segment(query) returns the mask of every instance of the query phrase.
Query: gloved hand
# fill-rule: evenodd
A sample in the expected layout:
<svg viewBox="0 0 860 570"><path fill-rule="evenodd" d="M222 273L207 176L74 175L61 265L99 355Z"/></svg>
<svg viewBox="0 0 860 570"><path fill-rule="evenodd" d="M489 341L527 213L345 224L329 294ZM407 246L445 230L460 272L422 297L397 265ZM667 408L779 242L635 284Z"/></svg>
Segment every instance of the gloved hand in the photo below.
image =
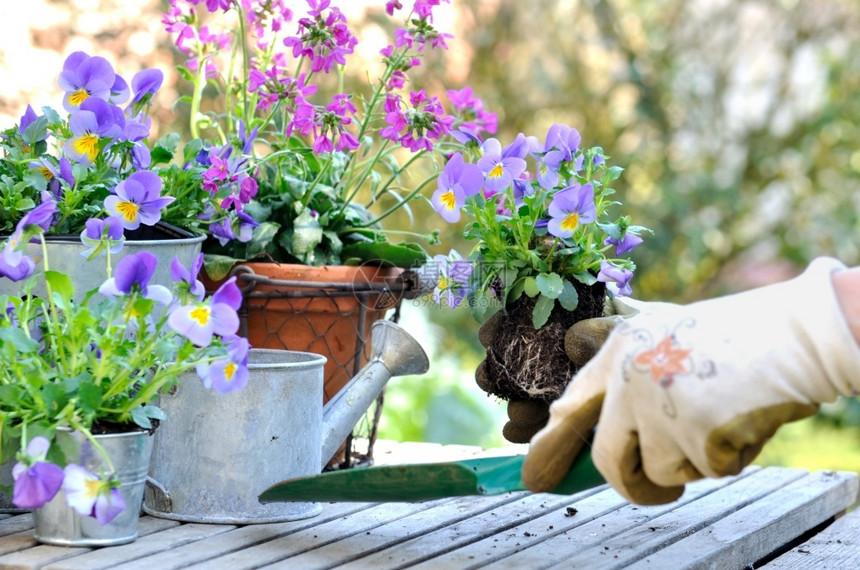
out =
<svg viewBox="0 0 860 570"><path fill-rule="evenodd" d="M576 367L581 368L596 354L605 340L621 318L634 315L647 306L662 305L614 298L606 301L603 317L583 320L570 327L565 336L565 351ZM503 427L503 436L509 441L515 443L528 443L535 434L546 425L549 415L549 404L542 400L510 400L507 407L508 421ZM496 334L503 314L498 311L479 327L479 340L485 348L489 346ZM478 386L486 392L493 394L492 384L488 379L486 373L486 360L477 367L475 375Z"/></svg>
<svg viewBox="0 0 860 570"><path fill-rule="evenodd" d="M840 309L830 274L845 267L835 260L822 258L813 262L801 276L785 282L734 295L634 316L617 327L600 351L568 386L563 396L552 404L548 425L533 438L523 468L523 481L532 491L547 491L557 487L600 417L593 443L592 460L607 482L630 501L642 504L661 504L679 498L686 482L706 476L715 477L736 474L752 460L781 424L814 414L820 403L833 401L839 395L851 395L860 389L860 348Z"/></svg>

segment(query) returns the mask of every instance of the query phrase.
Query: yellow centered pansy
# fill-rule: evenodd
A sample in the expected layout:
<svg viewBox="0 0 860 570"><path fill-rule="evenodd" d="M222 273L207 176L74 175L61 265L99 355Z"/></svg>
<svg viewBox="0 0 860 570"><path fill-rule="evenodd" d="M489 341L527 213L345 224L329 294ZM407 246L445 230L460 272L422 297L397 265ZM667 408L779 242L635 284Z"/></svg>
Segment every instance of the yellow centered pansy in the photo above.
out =
<svg viewBox="0 0 860 570"><path fill-rule="evenodd" d="M121 214L126 221L132 221L137 218L140 207L139 205L133 202L129 201L125 201L117 203L116 207L117 211Z"/></svg>
<svg viewBox="0 0 860 570"><path fill-rule="evenodd" d="M91 497L97 497L102 485L101 481L94 479L87 479L84 483L84 487L86 496Z"/></svg>
<svg viewBox="0 0 860 570"><path fill-rule="evenodd" d="M238 368L235 362L231 362L225 366L224 372L225 378L228 382L232 380Z"/></svg>
<svg viewBox="0 0 860 570"><path fill-rule="evenodd" d="M38 170L46 179L50 181L53 177L53 174L47 167L43 166L38 169Z"/></svg>
<svg viewBox="0 0 860 570"><path fill-rule="evenodd" d="M488 174L488 178L500 178L503 174L504 170L502 164L496 164L490 171Z"/></svg>
<svg viewBox="0 0 860 570"><path fill-rule="evenodd" d="M575 213L570 213L565 216L560 225L562 230L566 231L573 231L578 227L579 223L579 214Z"/></svg>
<svg viewBox="0 0 860 570"><path fill-rule="evenodd" d="M69 102L71 105L78 106L86 100L91 95L84 89L80 89L69 95Z"/></svg>
<svg viewBox="0 0 860 570"><path fill-rule="evenodd" d="M86 155L90 161L94 160L98 153L98 148L99 138L97 134L87 133L74 140L74 148L76 152L82 155Z"/></svg>
<svg viewBox="0 0 860 570"><path fill-rule="evenodd" d="M454 210L456 205L456 198L453 192L449 190L441 195L439 198L440 202L446 209L450 210Z"/></svg>
<svg viewBox="0 0 860 570"><path fill-rule="evenodd" d="M198 306L189 313L189 317L195 321L198 325L202 326L206 326L210 320L211 314L210 308L207 306Z"/></svg>

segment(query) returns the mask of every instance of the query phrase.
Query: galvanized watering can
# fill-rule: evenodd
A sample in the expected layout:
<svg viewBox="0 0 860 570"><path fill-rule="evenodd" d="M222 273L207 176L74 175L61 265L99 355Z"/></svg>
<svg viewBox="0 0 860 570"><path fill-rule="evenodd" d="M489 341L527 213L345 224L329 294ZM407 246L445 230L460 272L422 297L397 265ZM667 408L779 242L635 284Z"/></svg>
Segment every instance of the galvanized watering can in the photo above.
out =
<svg viewBox="0 0 860 570"><path fill-rule="evenodd" d="M168 418L156 431L152 458L143 509L147 514L187 522L238 524L280 522L305 518L319 514L321 505L311 502L260 504L257 496L268 487L285 479L318 474L331 458L391 377L426 372L429 365L424 349L402 328L390 321L381 320L373 323L370 360L336 396L323 406L323 367L327 358L316 354L286 350L252 349L249 360L250 380L243 390L230 394L217 394L204 389L193 373L180 381L176 392L161 397L160 405Z"/></svg>

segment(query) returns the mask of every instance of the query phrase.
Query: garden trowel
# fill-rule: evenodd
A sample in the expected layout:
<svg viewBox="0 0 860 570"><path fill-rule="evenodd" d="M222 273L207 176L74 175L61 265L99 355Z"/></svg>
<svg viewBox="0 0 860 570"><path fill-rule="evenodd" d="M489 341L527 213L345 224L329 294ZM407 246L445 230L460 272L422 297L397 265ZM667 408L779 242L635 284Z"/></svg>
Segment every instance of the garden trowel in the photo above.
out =
<svg viewBox="0 0 860 570"><path fill-rule="evenodd" d="M287 480L269 487L258 498L261 503L301 501L322 502L416 502L447 497L474 495L492 495L527 490L520 475L525 455L509 455L439 463L391 465L341 470ZM604 480L593 465L590 453L587 448L577 458L567 476L552 494L570 494L602 484Z"/></svg>

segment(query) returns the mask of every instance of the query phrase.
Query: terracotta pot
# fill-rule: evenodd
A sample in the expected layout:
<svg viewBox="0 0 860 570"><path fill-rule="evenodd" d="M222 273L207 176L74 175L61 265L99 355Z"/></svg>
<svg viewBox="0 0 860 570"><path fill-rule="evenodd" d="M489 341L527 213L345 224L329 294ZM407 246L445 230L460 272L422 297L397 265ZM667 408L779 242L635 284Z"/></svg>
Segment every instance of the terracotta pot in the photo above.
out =
<svg viewBox="0 0 860 570"><path fill-rule="evenodd" d="M386 311L396 305L400 298L387 292L368 291L368 284L395 284L403 271L399 268L382 268L374 266L324 266L318 267L295 264L249 262L237 267L237 273L245 301L247 331L242 331L254 348L270 348L317 353L326 356L324 403L339 391L366 361L369 349L370 331L373 322L385 317ZM256 278L268 279L279 283L262 282Z"/></svg>

